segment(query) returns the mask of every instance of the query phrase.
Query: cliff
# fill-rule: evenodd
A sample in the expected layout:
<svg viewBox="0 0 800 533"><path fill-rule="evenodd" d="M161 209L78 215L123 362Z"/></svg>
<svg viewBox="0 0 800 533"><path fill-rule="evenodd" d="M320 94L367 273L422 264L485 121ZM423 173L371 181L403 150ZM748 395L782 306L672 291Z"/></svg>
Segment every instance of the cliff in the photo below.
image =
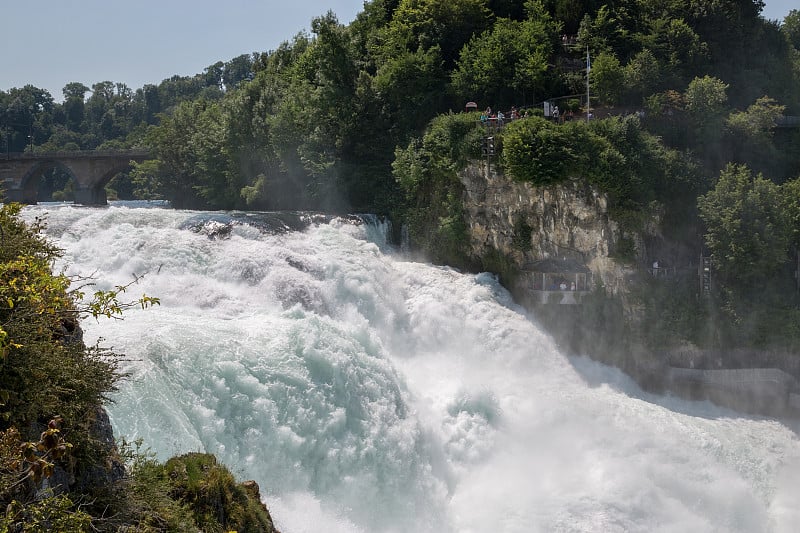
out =
<svg viewBox="0 0 800 533"><path fill-rule="evenodd" d="M798 357L770 352L748 352L746 356L702 350L676 337L673 345L660 345L659 350L647 349L644 339L655 315L642 296L670 276L686 275L691 285L699 274L688 246L662 237L658 210L642 214L635 229L626 228L610 214L608 198L579 178L544 187L513 181L481 162L471 164L458 175L463 187L462 201L469 241L468 254L481 268L500 274L501 280L514 296L549 331L567 353L589 354L594 358L621 368L647 389L660 392L668 390L691 399L706 399L742 411L784 416L797 416L800 410ZM652 261L663 258L684 267L652 270Z"/></svg>
<svg viewBox="0 0 800 533"><path fill-rule="evenodd" d="M510 290L525 300L529 274L536 265L545 260L555 263L562 261L567 269L571 265L584 265L591 273L592 285L603 289L609 294L624 297L628 292L631 278L636 275L636 270L613 258L614 253L620 253L620 242L633 242L639 256L643 253L643 238L637 234L624 231L609 215L607 198L581 181L575 180L546 187L538 187L526 182L516 182L493 170L487 172L486 163L471 164L459 176L464 186L463 202L470 237L469 254L476 258L483 258L497 252L510 261L516 273Z"/></svg>

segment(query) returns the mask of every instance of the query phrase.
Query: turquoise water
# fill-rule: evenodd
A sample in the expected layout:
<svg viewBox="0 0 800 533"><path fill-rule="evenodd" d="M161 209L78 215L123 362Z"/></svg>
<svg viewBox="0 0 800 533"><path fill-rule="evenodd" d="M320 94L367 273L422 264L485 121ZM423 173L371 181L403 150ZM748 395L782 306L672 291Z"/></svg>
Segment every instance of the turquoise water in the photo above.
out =
<svg viewBox="0 0 800 533"><path fill-rule="evenodd" d="M369 226L346 219L304 217L297 227L278 229L253 213L220 219L218 214L116 206L102 209L52 205L26 208L25 216L48 214L50 236L67 252L62 263L70 274L93 275L102 289L145 276L130 292L160 297L162 306L147 310L130 309L123 321L83 321L87 342L103 337L103 344L127 355L123 369L131 373L108 407L117 435L143 439L162 458L189 451L214 452L241 479L255 479L282 532L580 532L793 531L800 515L797 509L800 447L796 434L779 422L749 417L708 404L646 394L618 371L582 357L566 358L489 274L472 275L405 259L386 245L378 225Z"/></svg>

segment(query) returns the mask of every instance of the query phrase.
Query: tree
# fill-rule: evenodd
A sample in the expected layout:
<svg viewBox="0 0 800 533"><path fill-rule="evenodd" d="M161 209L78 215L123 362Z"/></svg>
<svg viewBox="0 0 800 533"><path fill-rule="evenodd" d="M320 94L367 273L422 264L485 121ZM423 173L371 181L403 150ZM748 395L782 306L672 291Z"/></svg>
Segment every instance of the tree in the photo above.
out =
<svg viewBox="0 0 800 533"><path fill-rule="evenodd" d="M253 57L248 54L242 54L226 62L222 70L222 81L226 90L230 90L236 88L241 82L253 80L254 75L253 68L254 64Z"/></svg>
<svg viewBox="0 0 800 533"><path fill-rule="evenodd" d="M593 61L591 67L590 75L593 91L599 100L603 103L613 105L619 103L623 87L625 73L616 56L612 53L602 52Z"/></svg>
<svg viewBox="0 0 800 533"><path fill-rule="evenodd" d="M51 115L54 108L54 101L49 92L31 85L26 85L21 88L12 88L6 93L0 93L0 117L6 130L9 151L21 152L27 150L32 145L36 145L44 142L52 132Z"/></svg>
<svg viewBox="0 0 800 533"><path fill-rule="evenodd" d="M90 91L89 87L79 82L70 82L61 90L65 99L75 98L83 101L86 93Z"/></svg>
<svg viewBox="0 0 800 533"><path fill-rule="evenodd" d="M200 100L193 102L182 102L172 115L163 119L162 124L149 132L148 141L155 149L157 156L156 163L148 165L135 174L134 180L141 186L145 183L156 184L157 193L170 200L175 207L217 207L235 204L239 199L240 185L234 179L227 141L227 121L218 103Z"/></svg>
<svg viewBox="0 0 800 533"><path fill-rule="evenodd" d="M615 54L619 57L629 57L635 46L634 35L632 31L634 24L624 6L620 5L614 6L610 4L605 4L600 7L593 17L587 12L582 19L578 33L578 41L584 49L588 46L593 53L610 52Z"/></svg>
<svg viewBox="0 0 800 533"><path fill-rule="evenodd" d="M785 106L780 105L773 99L766 96L760 98L745 111L732 112L725 121L726 133L729 138L730 161L747 165L755 170L772 174L779 174L780 165L782 161L781 155L773 143L773 136L776 126L776 120L784 114Z"/></svg>
<svg viewBox="0 0 800 533"><path fill-rule="evenodd" d="M704 122L710 119L719 118L723 113L727 99L726 92L729 86L720 80L707 75L700 78L694 78L689 84L685 92L686 109L690 114L694 116L697 122Z"/></svg>
<svg viewBox="0 0 800 533"><path fill-rule="evenodd" d="M633 101L641 100L645 97L650 95L660 86L662 75L659 63L653 54L649 49L644 49L636 54L624 67L624 89L628 98Z"/></svg>
<svg viewBox="0 0 800 533"><path fill-rule="evenodd" d="M529 17L523 21L498 19L491 29L472 39L462 48L456 69L452 73L452 89L462 101L468 99L480 99L494 106L505 105L510 106L527 93L531 94L542 93L549 68L559 27L537 3L528 1Z"/></svg>
<svg viewBox="0 0 800 533"><path fill-rule="evenodd" d="M491 23L492 14L487 7L487 0L455 0L444 2L437 0L401 0L386 30L385 43L380 52L385 61L402 50L412 52L418 49L427 50L435 46L440 49L445 68L451 69L455 64L461 49L473 35L483 32Z"/></svg>
<svg viewBox="0 0 800 533"><path fill-rule="evenodd" d="M781 26L781 30L796 51L800 51L800 10L793 9L785 17Z"/></svg>
<svg viewBox="0 0 800 533"><path fill-rule="evenodd" d="M783 207L787 214L789 221L791 244L797 252L800 252L800 177L786 182L781 186L783 202Z"/></svg>
<svg viewBox="0 0 800 533"><path fill-rule="evenodd" d="M786 262L791 232L790 219L784 207L784 202L780 187L758 175L754 177L746 166L729 164L721 173L715 188L698 199L699 214L706 226L705 243L711 254L715 269L722 283L729 288L751 290L757 288L776 274Z"/></svg>
<svg viewBox="0 0 800 533"><path fill-rule="evenodd" d="M403 141L409 133L422 127L442 108L446 92L445 77L441 53L438 47L433 47L426 50L420 48L413 52L403 51L381 66L374 77L373 86L377 96L385 107L385 112L394 120L392 136Z"/></svg>
<svg viewBox="0 0 800 533"><path fill-rule="evenodd" d="M720 161L719 144L722 137L728 85L716 78L706 75L701 78L696 77L689 84L684 94L685 109L687 114L686 119L690 127L686 136L690 148L707 159L706 164L710 169L720 169L724 162Z"/></svg>
<svg viewBox="0 0 800 533"><path fill-rule="evenodd" d="M341 165L344 157L351 152L356 139L368 135L375 124L365 113L365 106L357 89L360 80L354 48L348 30L340 24L331 11L324 16L312 20L312 30L316 36L284 74L287 87L281 91L281 97L275 106L275 114L269 122L270 135L286 172L303 184L306 199L311 200L314 206L330 209L342 209L346 198L346 187L341 187Z"/></svg>
<svg viewBox="0 0 800 533"><path fill-rule="evenodd" d="M681 19L667 18L657 18L650 23L650 34L645 41L650 43L652 51L674 83L684 83L691 72L696 72L698 66L708 55L707 46L695 32L690 25Z"/></svg>

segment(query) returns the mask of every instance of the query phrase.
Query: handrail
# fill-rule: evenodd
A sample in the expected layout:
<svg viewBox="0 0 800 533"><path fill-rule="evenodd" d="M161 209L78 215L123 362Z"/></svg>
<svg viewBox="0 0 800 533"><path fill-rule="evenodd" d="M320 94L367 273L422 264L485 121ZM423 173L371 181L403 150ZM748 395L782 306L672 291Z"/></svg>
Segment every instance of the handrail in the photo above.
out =
<svg viewBox="0 0 800 533"><path fill-rule="evenodd" d="M90 150L68 151L30 152L11 152L6 154L8 158L19 159L35 159L58 158L75 158L106 157L141 156L148 156L152 152L148 149L131 149L127 150Z"/></svg>

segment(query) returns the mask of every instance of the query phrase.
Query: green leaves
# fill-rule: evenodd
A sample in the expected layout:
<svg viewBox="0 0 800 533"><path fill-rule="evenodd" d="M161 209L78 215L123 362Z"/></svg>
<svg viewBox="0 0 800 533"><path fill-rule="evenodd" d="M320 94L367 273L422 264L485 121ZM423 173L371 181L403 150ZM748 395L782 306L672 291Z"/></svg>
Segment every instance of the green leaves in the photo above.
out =
<svg viewBox="0 0 800 533"><path fill-rule="evenodd" d="M749 169L743 166L728 165L722 172L715 188L699 198L698 203L701 218L706 224L705 242L711 254L716 270L725 284L731 287L750 288L774 275L786 262L790 235L790 219L785 209L780 187L758 175L753 177Z"/></svg>
<svg viewBox="0 0 800 533"><path fill-rule="evenodd" d="M554 49L553 45L559 26L544 12L540 18L533 18L523 21L514 21L506 19L498 19L491 29L473 37L461 50L457 67L452 74L453 91L462 99L479 99L490 103L511 102L526 91L535 93L543 88L550 70Z"/></svg>
<svg viewBox="0 0 800 533"><path fill-rule="evenodd" d="M707 75L694 78L689 84L686 90L685 95L686 109L694 118L697 122L701 122L720 117L724 111L725 105L727 102L727 90L729 86L719 79Z"/></svg>
<svg viewBox="0 0 800 533"><path fill-rule="evenodd" d="M120 294L124 293L132 284L138 282L141 276L127 285L123 286L116 286L115 290L107 291L96 291L93 295L92 300L82 305L79 309L83 310L96 319L102 316L109 318L122 318L124 310L128 309L135 306L140 306L143 310L156 305L160 305L160 299L144 295L137 300L132 302L120 302L119 298Z"/></svg>
<svg viewBox="0 0 800 533"><path fill-rule="evenodd" d="M567 129L541 118L532 118L513 122L508 125L503 135L502 151L504 164L514 179L531 182L535 184L552 184L566 179L568 170L575 168L575 143L570 134L573 129Z"/></svg>

